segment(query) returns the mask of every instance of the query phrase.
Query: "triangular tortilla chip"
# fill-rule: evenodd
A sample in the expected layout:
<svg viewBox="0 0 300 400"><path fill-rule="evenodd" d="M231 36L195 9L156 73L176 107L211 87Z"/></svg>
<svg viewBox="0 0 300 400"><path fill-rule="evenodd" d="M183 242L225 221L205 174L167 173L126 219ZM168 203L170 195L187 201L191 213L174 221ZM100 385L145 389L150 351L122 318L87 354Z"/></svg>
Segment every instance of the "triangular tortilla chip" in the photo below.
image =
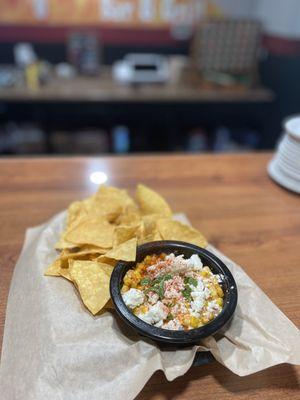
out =
<svg viewBox="0 0 300 400"><path fill-rule="evenodd" d="M136 191L136 198L142 214L157 214L167 217L172 215L172 211L166 201L157 193L151 189L141 184L139 184Z"/></svg>
<svg viewBox="0 0 300 400"><path fill-rule="evenodd" d="M117 260L110 258L108 258L104 255L99 255L101 256L97 257L96 261L99 263L103 263L109 265L113 268L116 266L117 262Z"/></svg>
<svg viewBox="0 0 300 400"><path fill-rule="evenodd" d="M137 238L133 238L119 245L111 250L105 254L105 257L117 260L128 261L135 261L136 257Z"/></svg>
<svg viewBox="0 0 300 400"><path fill-rule="evenodd" d="M107 303L110 298L109 286L110 282L110 278L109 276L101 264L94 261L90 261L72 260L70 263L70 275L79 292L83 302L93 315L97 314Z"/></svg>
<svg viewBox="0 0 300 400"><path fill-rule="evenodd" d="M162 237L158 231L156 231L142 238L138 239L138 245L141 245L149 242L158 241L162 240Z"/></svg>
<svg viewBox="0 0 300 400"><path fill-rule="evenodd" d="M68 268L68 261L60 258L58 258L50 265L44 274L44 275L49 276L61 276L71 281Z"/></svg>
<svg viewBox="0 0 300 400"><path fill-rule="evenodd" d="M73 258L77 259L80 258L84 258L84 256L97 256L101 254L105 254L107 251L107 249L96 246L89 245L85 245L75 249L67 249L63 250L60 256L61 259L68 259Z"/></svg>
<svg viewBox="0 0 300 400"><path fill-rule="evenodd" d="M78 246L77 245L66 240L64 236L65 234L66 233L62 233L60 238L58 242L55 245L55 249L58 250L70 249L74 249Z"/></svg>
<svg viewBox="0 0 300 400"><path fill-rule="evenodd" d="M119 188L101 185L98 191L95 196L95 200L98 204L98 202L108 204L118 204L121 209L121 212L129 212L129 210L137 212L138 209L133 199L128 195L127 191Z"/></svg>
<svg viewBox="0 0 300 400"><path fill-rule="evenodd" d="M97 218L91 218L80 223L73 229L67 232L65 235L66 240L79 245L91 245L98 246L102 248L111 248L113 243L113 239L114 231L115 227L107 222L105 219Z"/></svg>
<svg viewBox="0 0 300 400"><path fill-rule="evenodd" d="M180 222L168 219L160 219L157 223L157 227L161 235L164 240L175 240L182 241L194 244L201 247L207 247L207 241L203 235L200 232L193 228Z"/></svg>
<svg viewBox="0 0 300 400"><path fill-rule="evenodd" d="M139 225L134 225L132 226L117 226L114 233L114 239L113 241L114 247L118 246L118 245L127 241L131 239L136 236L136 232L138 231L139 227Z"/></svg>
<svg viewBox="0 0 300 400"><path fill-rule="evenodd" d="M69 268L61 268L60 271L60 276L61 276L70 281L72 281L69 270Z"/></svg>
<svg viewBox="0 0 300 400"><path fill-rule="evenodd" d="M60 276L61 262L61 260L59 258L54 261L54 262L50 264L44 274L46 276Z"/></svg>
<svg viewBox="0 0 300 400"><path fill-rule="evenodd" d="M114 267L108 264L103 262L98 262L97 260L97 263L101 268L109 277L109 279L111 275L114 268Z"/></svg>

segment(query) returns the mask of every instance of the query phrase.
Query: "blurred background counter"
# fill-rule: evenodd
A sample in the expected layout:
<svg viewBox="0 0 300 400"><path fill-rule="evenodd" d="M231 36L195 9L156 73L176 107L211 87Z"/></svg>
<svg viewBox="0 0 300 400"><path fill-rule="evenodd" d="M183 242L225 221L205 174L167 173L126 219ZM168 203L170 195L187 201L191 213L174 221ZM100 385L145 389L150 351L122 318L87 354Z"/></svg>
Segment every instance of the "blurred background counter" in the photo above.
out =
<svg viewBox="0 0 300 400"><path fill-rule="evenodd" d="M102 144L108 152L143 151L155 151L194 150L212 150L216 144L216 135L224 136L224 129L229 136L229 129L235 130L241 138L244 126L249 128L243 131L251 137L251 128L255 147L264 148L269 146L268 130L274 96L271 90L260 88L250 88L238 87L216 88L209 83L205 84L196 78L191 80L190 72L181 82L161 85L122 86L112 80L110 68L106 68L99 77L76 77L68 81L54 78L48 84L33 91L25 87L19 87L0 90L0 96L2 108L1 119L22 124L36 124L45 133L46 139L45 152L58 152L62 142L57 142L57 136L67 136L63 148L67 149L67 142L73 142L70 133L77 132L92 137L91 132L100 137L102 132L106 132L111 139ZM100 127L102 131L96 131Z"/></svg>
<svg viewBox="0 0 300 400"><path fill-rule="evenodd" d="M245 0L137 0L77 1L36 0L31 2L23 0L0 0L0 155L45 154L82 154L175 151L200 152L206 151L221 152L273 149L281 135L283 118L299 112L300 96L299 70L300 62L300 31L299 27L300 3L294 0L255 0L250 2Z"/></svg>

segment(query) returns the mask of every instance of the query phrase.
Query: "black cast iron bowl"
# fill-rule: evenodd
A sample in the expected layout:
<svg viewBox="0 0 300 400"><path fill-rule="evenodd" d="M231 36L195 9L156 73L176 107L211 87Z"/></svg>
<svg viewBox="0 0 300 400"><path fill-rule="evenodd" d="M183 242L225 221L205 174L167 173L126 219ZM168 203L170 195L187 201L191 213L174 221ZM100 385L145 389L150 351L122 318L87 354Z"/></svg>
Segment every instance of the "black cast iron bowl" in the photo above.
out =
<svg viewBox="0 0 300 400"><path fill-rule="evenodd" d="M206 250L197 246L188 243L177 241L158 241L150 242L137 247L137 251L136 262L119 262L114 269L111 276L110 285L111 298L117 312L122 319L135 330L142 335L159 342L163 342L171 344L179 344L184 345L196 343L201 339L217 333L220 329L225 327L232 317L237 304L237 287L234 279L229 270L222 261L213 254ZM222 274L224 278L221 284L224 292L224 304L221 313L213 320L202 327L186 331L176 331L168 330L156 327L149 324L136 317L125 304L122 298L121 291L124 276L128 270L134 267L137 262L141 262L149 254L174 253L175 255L184 254L185 258L189 258L193 254L198 254L204 265L209 266L214 274Z"/></svg>

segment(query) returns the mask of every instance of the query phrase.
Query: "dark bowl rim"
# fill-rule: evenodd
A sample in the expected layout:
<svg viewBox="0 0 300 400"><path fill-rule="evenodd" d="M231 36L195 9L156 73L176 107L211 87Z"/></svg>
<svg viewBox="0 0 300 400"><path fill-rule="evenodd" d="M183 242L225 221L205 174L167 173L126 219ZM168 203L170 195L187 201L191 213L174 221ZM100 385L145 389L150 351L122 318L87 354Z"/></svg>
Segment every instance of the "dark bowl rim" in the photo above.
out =
<svg viewBox="0 0 300 400"><path fill-rule="evenodd" d="M225 278L223 283L226 287L226 301L220 314L214 320L199 328L192 329L188 331L176 331L168 330L156 327L145 322L133 314L124 302L120 290L120 284L123 277L124 269L128 269L134 265L137 261L131 262L119 261L113 270L110 281L110 294L116 310L118 314L125 322L142 335L149 337L157 341L178 344L190 344L199 342L199 340L217 333L222 328L231 320L237 305L238 296L236 283L231 273L226 265L216 256L208 250L186 242L171 240L161 240L163 241L148 242L137 247L136 260L139 254L152 254L158 252L164 252L163 248L171 247L175 250L185 249L193 251L197 254L209 260L210 264L214 266ZM164 251L169 253L173 251L169 249Z"/></svg>

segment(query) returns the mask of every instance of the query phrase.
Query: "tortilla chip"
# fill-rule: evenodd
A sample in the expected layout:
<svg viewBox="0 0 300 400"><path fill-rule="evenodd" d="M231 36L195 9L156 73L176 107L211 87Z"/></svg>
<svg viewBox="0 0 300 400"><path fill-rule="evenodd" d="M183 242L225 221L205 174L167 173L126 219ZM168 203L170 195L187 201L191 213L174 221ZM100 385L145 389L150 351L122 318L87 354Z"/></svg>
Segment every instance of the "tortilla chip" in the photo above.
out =
<svg viewBox="0 0 300 400"><path fill-rule="evenodd" d="M186 242L194 244L200 247L207 247L207 241L201 233L195 229L189 226L177 221L166 219L160 219L157 223L158 230L164 240L177 240Z"/></svg>
<svg viewBox="0 0 300 400"><path fill-rule="evenodd" d="M116 221L117 224L121 226L135 226L141 224L141 216L139 212L138 211L126 210L118 217L118 218Z"/></svg>
<svg viewBox="0 0 300 400"><path fill-rule="evenodd" d="M114 187L106 186L102 185L99 189L95 196L96 202L111 204L118 204L121 209L121 212L128 212L130 208L130 210L135 211L139 211L134 201L128 194L126 190L121 189Z"/></svg>
<svg viewBox="0 0 300 400"><path fill-rule="evenodd" d="M104 307L104 309L114 309L114 305L111 299L109 299L109 300Z"/></svg>
<svg viewBox="0 0 300 400"><path fill-rule="evenodd" d="M71 229L73 228L87 216L88 212L86 205L88 203L84 201L74 201L76 202L71 203L69 207L68 206L67 219L67 229Z"/></svg>
<svg viewBox="0 0 300 400"><path fill-rule="evenodd" d="M63 259L78 258L76 259L81 258L85 256L96 256L96 257L107 252L107 249L96 246L88 245L83 245L85 246L77 247L74 249L64 249L61 254L60 257Z"/></svg>
<svg viewBox="0 0 300 400"><path fill-rule="evenodd" d="M69 280L70 280L70 278L68 268L68 262L59 258L58 258L50 265L44 274L44 275L49 276L61 276Z"/></svg>
<svg viewBox="0 0 300 400"><path fill-rule="evenodd" d="M113 222L119 216L122 211L123 207L120 201L116 199L112 198L106 198L103 196L94 195L84 200L73 202L68 209L67 228L69 230L74 228L81 222L91 217L97 217L106 219L109 222Z"/></svg>
<svg viewBox="0 0 300 400"><path fill-rule="evenodd" d="M109 222L114 222L122 212L122 206L118 200L114 199L97 198L95 199L94 208L89 212L88 216L99 216L99 217L103 216Z"/></svg>
<svg viewBox="0 0 300 400"><path fill-rule="evenodd" d="M127 241L136 236L137 230L139 229L139 225L126 226L120 225L121 226L117 226L115 230L113 244L114 242L114 247L115 247L122 243Z"/></svg>
<svg viewBox="0 0 300 400"><path fill-rule="evenodd" d="M172 211L166 201L157 193L151 189L141 184L139 184L136 191L136 196L138 204L141 210L142 214L146 215L149 214L158 214L162 216L168 217L172 215Z"/></svg>
<svg viewBox="0 0 300 400"><path fill-rule="evenodd" d="M114 268L117 263L117 261L115 259L109 258L104 255L100 255L100 256L96 258L96 259L98 263L103 263L109 265L113 268Z"/></svg>
<svg viewBox="0 0 300 400"><path fill-rule="evenodd" d="M66 240L64 236L65 234L63 233L60 238L58 242L55 245L55 249L57 250L72 249L76 249L77 247L77 245Z"/></svg>
<svg viewBox="0 0 300 400"><path fill-rule="evenodd" d="M144 235L147 236L154 233L156 230L157 232L157 222L160 218L161 220L161 215L157 214L149 214L143 216L142 219L144 226Z"/></svg>
<svg viewBox="0 0 300 400"><path fill-rule="evenodd" d="M83 302L93 315L97 314L107 303L110 297L109 287L110 279L109 275L104 270L102 265L94 261L87 261L73 260L70 263L70 275L79 292Z"/></svg>
<svg viewBox="0 0 300 400"><path fill-rule="evenodd" d="M118 199L124 203L124 205L134 203L133 199L130 197L125 189L121 189L117 187L104 185L100 185L99 189L98 190L95 195L97 197L106 197L111 199L114 198Z"/></svg>
<svg viewBox="0 0 300 400"><path fill-rule="evenodd" d="M108 223L105 219L97 218L91 218L80 223L73 229L69 231L65 234L65 238L69 241L75 244L80 245L91 245L109 249L112 247L113 241L114 230L114 226Z"/></svg>
<svg viewBox="0 0 300 400"><path fill-rule="evenodd" d="M50 264L44 274L46 276L60 276L61 262L61 260L59 258L54 261L54 262Z"/></svg>
<svg viewBox="0 0 300 400"><path fill-rule="evenodd" d="M70 281L72 281L69 270L69 268L61 268L60 271L60 276L65 278L66 279Z"/></svg>
<svg viewBox="0 0 300 400"><path fill-rule="evenodd" d="M135 261L136 257L137 238L135 237L119 245L111 250L107 253L106 252L105 257L117 260L128 261Z"/></svg>
<svg viewBox="0 0 300 400"><path fill-rule="evenodd" d="M114 267L108 264L101 262L99 262L97 261L98 264L102 269L109 277L109 279L111 275L114 268Z"/></svg>
<svg viewBox="0 0 300 400"><path fill-rule="evenodd" d="M138 245L141 245L149 242L158 241L162 240L162 237L158 231L156 231L146 236L139 239L138 240Z"/></svg>

